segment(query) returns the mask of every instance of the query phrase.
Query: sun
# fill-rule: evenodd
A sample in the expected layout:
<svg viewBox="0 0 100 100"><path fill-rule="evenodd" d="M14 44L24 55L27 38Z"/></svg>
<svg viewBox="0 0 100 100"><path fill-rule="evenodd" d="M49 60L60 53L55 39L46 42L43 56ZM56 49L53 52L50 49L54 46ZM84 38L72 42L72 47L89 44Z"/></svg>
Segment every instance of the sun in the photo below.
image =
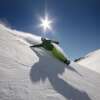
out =
<svg viewBox="0 0 100 100"><path fill-rule="evenodd" d="M45 18L41 18L40 20L41 22L40 27L42 27L45 33L47 30L52 30L51 23L52 25L52 20L49 19L48 16L45 16Z"/></svg>

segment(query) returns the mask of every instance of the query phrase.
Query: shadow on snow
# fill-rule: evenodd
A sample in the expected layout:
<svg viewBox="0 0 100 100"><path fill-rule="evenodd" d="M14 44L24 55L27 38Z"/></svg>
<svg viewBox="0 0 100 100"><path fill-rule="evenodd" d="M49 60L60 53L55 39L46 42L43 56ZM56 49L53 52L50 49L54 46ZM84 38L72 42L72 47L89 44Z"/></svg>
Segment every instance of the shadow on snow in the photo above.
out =
<svg viewBox="0 0 100 100"><path fill-rule="evenodd" d="M68 83L59 77L58 74L62 74L65 70L65 68L69 68L68 69L76 72L76 73L78 72L74 69L70 67L65 65L63 67L61 62L55 62L55 61L50 59L50 57L45 57L45 56L38 53L38 51L37 51L33 49L32 49L35 53L36 51L36 53L39 58L39 62L38 62L34 65L32 67L30 73L30 78L33 83L36 82L41 81L39 80L45 81L47 77L48 79L49 80L51 84L54 89L55 90L60 94L66 98L66 99L71 100L90 100L90 99L87 93L83 91L79 90Z"/></svg>

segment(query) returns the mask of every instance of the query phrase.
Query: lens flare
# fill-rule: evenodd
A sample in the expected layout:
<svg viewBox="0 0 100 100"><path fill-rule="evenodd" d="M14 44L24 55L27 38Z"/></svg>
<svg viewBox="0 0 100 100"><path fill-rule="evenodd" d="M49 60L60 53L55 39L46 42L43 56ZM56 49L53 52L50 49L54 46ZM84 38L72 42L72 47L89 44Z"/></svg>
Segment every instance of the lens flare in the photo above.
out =
<svg viewBox="0 0 100 100"><path fill-rule="evenodd" d="M40 27L42 27L45 33L47 30L52 30L51 26L52 22L53 21L49 19L48 16L45 16L44 20L42 17L40 20L41 22Z"/></svg>

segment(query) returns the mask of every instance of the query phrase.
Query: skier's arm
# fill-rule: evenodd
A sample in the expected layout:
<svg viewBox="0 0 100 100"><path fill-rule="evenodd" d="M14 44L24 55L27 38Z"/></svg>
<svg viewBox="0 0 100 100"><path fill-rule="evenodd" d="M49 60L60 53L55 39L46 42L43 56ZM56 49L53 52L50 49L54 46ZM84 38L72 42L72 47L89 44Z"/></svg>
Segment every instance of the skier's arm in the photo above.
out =
<svg viewBox="0 0 100 100"><path fill-rule="evenodd" d="M42 47L42 44L40 44L31 46L29 47Z"/></svg>
<svg viewBox="0 0 100 100"><path fill-rule="evenodd" d="M56 44L60 44L59 43L58 41L54 41L52 40L50 41Z"/></svg>

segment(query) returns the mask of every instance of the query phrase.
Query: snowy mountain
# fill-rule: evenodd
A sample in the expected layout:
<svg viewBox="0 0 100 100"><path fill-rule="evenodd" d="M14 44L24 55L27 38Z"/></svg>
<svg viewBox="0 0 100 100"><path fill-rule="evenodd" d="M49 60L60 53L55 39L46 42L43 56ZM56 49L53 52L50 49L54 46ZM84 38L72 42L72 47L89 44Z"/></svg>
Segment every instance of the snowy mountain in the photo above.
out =
<svg viewBox="0 0 100 100"><path fill-rule="evenodd" d="M100 73L100 49L97 50L86 55L86 56L76 62L79 64L90 69L99 73Z"/></svg>
<svg viewBox="0 0 100 100"><path fill-rule="evenodd" d="M50 52L47 51L42 48L30 48L29 46L33 44L40 43L40 37L27 33L21 32L4 27L6 26L0 25L0 100L99 100L100 98L100 74L79 65L73 62L72 62L70 66L67 66L53 57Z"/></svg>

